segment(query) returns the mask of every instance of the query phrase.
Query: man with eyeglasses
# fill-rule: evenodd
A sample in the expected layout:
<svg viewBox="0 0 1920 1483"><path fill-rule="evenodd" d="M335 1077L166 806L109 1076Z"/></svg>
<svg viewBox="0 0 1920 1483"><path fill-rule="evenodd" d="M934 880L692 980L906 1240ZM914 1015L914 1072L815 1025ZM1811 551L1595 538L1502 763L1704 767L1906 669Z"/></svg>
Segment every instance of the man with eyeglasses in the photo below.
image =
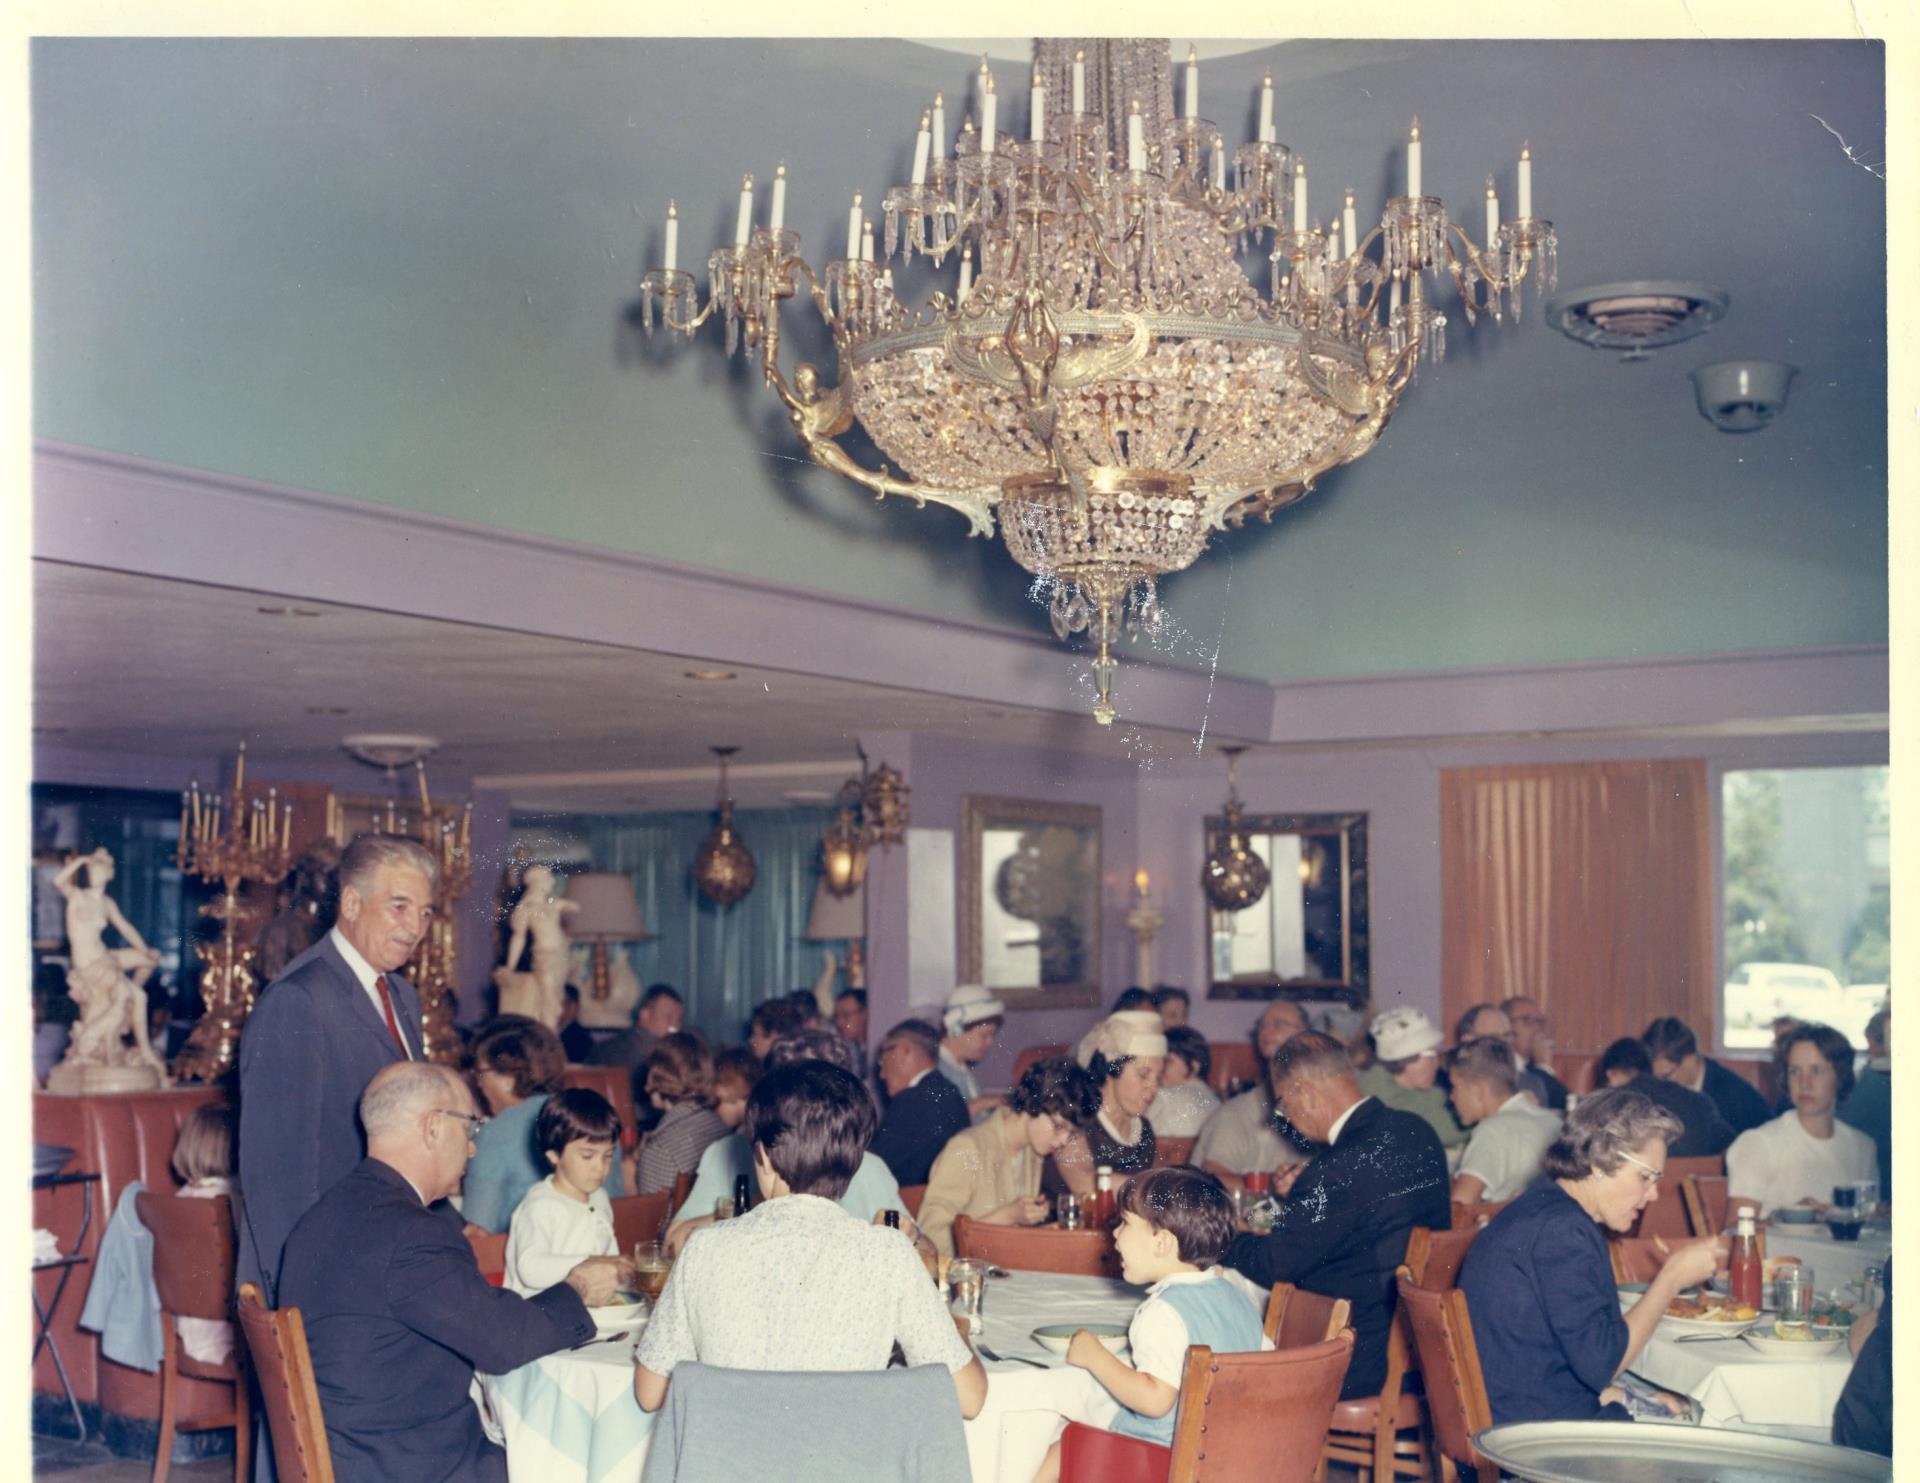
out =
<svg viewBox="0 0 1920 1483"><path fill-rule="evenodd" d="M576 1264L562 1283L527 1298L494 1286L482 1276L459 1217L444 1201L459 1188L481 1119L466 1083L448 1067L406 1060L377 1072L358 1103L369 1154L300 1219L286 1243L279 1304L302 1310L337 1483L506 1483L505 1453L485 1437L469 1391L476 1371L499 1374L594 1337L587 1305L607 1301L632 1269L621 1257L594 1257Z"/></svg>
<svg viewBox="0 0 1920 1483"><path fill-rule="evenodd" d="M1511 1045L1517 1059L1521 1088L1530 1092L1543 1107L1563 1113L1567 1106L1568 1089L1553 1073L1550 1062L1553 1043L1549 1035L1550 1019L1536 1002L1522 995L1506 999L1501 1006L1511 1026Z"/></svg>

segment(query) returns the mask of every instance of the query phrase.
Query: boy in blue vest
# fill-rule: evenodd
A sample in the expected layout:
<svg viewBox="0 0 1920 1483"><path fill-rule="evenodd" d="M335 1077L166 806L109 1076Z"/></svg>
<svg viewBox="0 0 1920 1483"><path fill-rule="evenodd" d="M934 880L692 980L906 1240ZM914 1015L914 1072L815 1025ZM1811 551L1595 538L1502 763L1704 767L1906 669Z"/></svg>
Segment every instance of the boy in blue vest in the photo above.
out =
<svg viewBox="0 0 1920 1483"><path fill-rule="evenodd" d="M1067 1364L1087 1370L1118 1406L1106 1429L1166 1446L1171 1444L1188 1346L1200 1344L1222 1353L1268 1349L1258 1309L1219 1265L1235 1233L1234 1207L1222 1183L1214 1175L1185 1165L1157 1168L1135 1177L1120 1191L1114 1237L1125 1280L1149 1290L1129 1325L1130 1366L1084 1329L1072 1336ZM1053 1443L1035 1483L1053 1483L1058 1478L1060 1443Z"/></svg>

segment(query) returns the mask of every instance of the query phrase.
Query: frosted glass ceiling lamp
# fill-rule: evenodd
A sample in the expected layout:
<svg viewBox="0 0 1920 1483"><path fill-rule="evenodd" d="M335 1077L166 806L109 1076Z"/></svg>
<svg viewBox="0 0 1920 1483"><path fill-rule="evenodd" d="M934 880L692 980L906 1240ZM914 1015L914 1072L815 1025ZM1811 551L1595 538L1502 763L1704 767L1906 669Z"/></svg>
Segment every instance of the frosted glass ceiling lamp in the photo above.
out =
<svg viewBox="0 0 1920 1483"><path fill-rule="evenodd" d="M1702 366L1691 373L1700 413L1723 432L1742 433L1764 429L1785 409L1791 381L1799 368L1777 361L1753 360L1720 362Z"/></svg>

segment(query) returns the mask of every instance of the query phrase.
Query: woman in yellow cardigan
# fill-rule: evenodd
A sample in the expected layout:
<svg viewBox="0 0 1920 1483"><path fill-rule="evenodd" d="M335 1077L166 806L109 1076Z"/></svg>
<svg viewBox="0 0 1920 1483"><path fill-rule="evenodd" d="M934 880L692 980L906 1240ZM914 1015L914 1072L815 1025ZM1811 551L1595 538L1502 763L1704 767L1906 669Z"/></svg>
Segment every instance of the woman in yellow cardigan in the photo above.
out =
<svg viewBox="0 0 1920 1483"><path fill-rule="evenodd" d="M1006 1106L993 1112L986 1121L957 1133L933 1163L918 1220L921 1230L945 1256L954 1255L953 1222L962 1214L982 1223L1032 1226L1046 1220L1050 1202L1039 1193L1042 1169L1048 1157L1095 1116L1099 1101L1091 1079L1083 1069L1064 1057L1031 1065L1008 1097Z"/></svg>

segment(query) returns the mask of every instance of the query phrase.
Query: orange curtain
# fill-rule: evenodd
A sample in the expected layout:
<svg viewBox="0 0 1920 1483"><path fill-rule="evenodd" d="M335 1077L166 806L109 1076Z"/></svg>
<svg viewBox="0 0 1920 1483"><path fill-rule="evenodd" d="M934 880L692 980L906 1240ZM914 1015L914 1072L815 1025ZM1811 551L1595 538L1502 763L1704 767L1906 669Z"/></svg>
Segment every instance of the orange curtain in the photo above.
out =
<svg viewBox="0 0 1920 1483"><path fill-rule="evenodd" d="M1705 760L1445 769L1441 773L1443 900L1443 999L1449 1027L1472 1004L1521 995L1535 999L1552 1018L1554 1039L1566 1050L1598 1050L1620 1035L1635 1034L1658 1015L1679 1015L1710 1045L1716 1017L1709 795Z"/></svg>

